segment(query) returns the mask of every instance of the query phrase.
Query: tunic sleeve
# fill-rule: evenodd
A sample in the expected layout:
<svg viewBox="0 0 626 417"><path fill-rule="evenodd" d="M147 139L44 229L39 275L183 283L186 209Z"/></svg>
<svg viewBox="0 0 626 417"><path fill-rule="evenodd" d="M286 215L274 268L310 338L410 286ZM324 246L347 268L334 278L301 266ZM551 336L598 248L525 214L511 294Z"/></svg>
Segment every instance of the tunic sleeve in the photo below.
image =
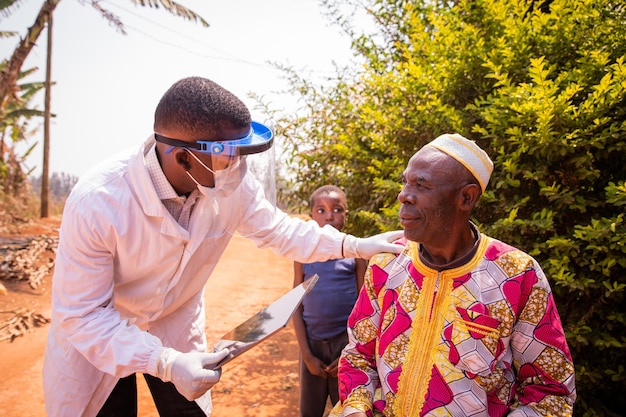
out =
<svg viewBox="0 0 626 417"><path fill-rule="evenodd" d="M537 262L533 260L532 267L525 274L527 279L534 281L526 302L521 304L522 307L511 337L511 346L517 375L514 389L516 400L511 408L510 416L545 415L571 416L576 395L575 388L574 366L550 287L543 272Z"/></svg>
<svg viewBox="0 0 626 417"><path fill-rule="evenodd" d="M390 263L389 254L374 256L366 272L363 286L348 321L348 330L349 342L343 352L340 360L338 373L340 398L344 411L344 415L358 411L366 412L368 416L374 415L375 410L380 410L383 406L377 403L380 399L380 381L377 369L377 338L380 327L381 315L380 295L384 290L387 274L381 266L381 263Z"/></svg>

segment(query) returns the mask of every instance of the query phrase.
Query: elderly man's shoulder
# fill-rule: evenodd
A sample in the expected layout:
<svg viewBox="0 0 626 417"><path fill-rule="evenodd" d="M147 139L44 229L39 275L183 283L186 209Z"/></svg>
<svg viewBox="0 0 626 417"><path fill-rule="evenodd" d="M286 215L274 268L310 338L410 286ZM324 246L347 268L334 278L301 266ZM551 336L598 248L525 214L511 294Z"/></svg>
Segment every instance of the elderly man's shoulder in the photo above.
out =
<svg viewBox="0 0 626 417"><path fill-rule="evenodd" d="M374 265L384 270L389 264L397 259L400 254L406 252L407 239L404 237L392 243L405 247L404 251L400 253L396 253L382 252L375 255L370 259L369 264L370 267Z"/></svg>
<svg viewBox="0 0 626 417"><path fill-rule="evenodd" d="M538 267L538 263L531 255L520 249L497 239L491 237L487 237L489 240L485 253L485 258L496 263L510 265L516 265L522 270L533 269Z"/></svg>

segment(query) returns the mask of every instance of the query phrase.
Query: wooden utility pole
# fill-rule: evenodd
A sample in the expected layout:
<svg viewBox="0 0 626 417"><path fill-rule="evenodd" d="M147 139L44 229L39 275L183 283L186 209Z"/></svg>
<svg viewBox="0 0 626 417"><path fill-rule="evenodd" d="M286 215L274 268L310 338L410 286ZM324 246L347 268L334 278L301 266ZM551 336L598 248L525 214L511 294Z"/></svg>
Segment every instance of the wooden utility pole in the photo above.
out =
<svg viewBox="0 0 626 417"><path fill-rule="evenodd" d="M50 125L51 111L50 107L51 99L51 72L52 50L52 12L50 9L47 16L47 26L48 30L47 49L46 75L45 88L44 132L43 159L41 187L41 218L47 218L49 215L49 160L50 138Z"/></svg>

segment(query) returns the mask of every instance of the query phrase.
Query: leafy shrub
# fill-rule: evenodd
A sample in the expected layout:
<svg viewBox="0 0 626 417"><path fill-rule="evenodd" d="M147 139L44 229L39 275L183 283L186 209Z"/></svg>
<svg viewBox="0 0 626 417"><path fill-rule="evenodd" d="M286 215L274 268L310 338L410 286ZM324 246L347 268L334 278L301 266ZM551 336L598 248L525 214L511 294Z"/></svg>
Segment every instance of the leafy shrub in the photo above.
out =
<svg viewBox="0 0 626 417"><path fill-rule="evenodd" d="M296 190L291 201L302 201L316 186L331 182L346 189L352 214L347 229L362 236L398 227L396 195L400 189L400 175L411 155L428 141L445 132L458 132L478 142L491 156L496 166L488 190L475 210L475 220L484 232L514 245L536 257L550 278L575 362L578 398L574 414L592 416L622 415L626 406L625 337L624 288L626 284L626 231L624 215L626 202L626 9L624 3L604 0L505 1L495 0L425 1L379 1L364 4L378 26L374 33L356 33L350 25L351 13L332 15L351 35L361 69L339 72L329 87L315 86L291 72L292 92L302 96L304 105L302 115L284 120L282 133L291 147L292 185ZM327 1L330 11L339 10L338 2Z"/></svg>

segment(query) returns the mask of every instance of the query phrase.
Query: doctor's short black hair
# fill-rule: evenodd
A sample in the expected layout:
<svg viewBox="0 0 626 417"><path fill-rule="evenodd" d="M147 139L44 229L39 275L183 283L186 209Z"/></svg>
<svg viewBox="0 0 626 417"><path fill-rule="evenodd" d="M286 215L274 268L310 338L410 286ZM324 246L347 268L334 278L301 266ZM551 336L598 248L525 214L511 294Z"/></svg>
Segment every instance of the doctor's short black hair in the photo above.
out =
<svg viewBox="0 0 626 417"><path fill-rule="evenodd" d="M198 138L202 138L226 128L244 128L250 125L251 117L249 109L238 97L218 84L208 79L194 76L182 79L173 84L164 94L156 107L154 119L154 130L177 130L186 132Z"/></svg>

